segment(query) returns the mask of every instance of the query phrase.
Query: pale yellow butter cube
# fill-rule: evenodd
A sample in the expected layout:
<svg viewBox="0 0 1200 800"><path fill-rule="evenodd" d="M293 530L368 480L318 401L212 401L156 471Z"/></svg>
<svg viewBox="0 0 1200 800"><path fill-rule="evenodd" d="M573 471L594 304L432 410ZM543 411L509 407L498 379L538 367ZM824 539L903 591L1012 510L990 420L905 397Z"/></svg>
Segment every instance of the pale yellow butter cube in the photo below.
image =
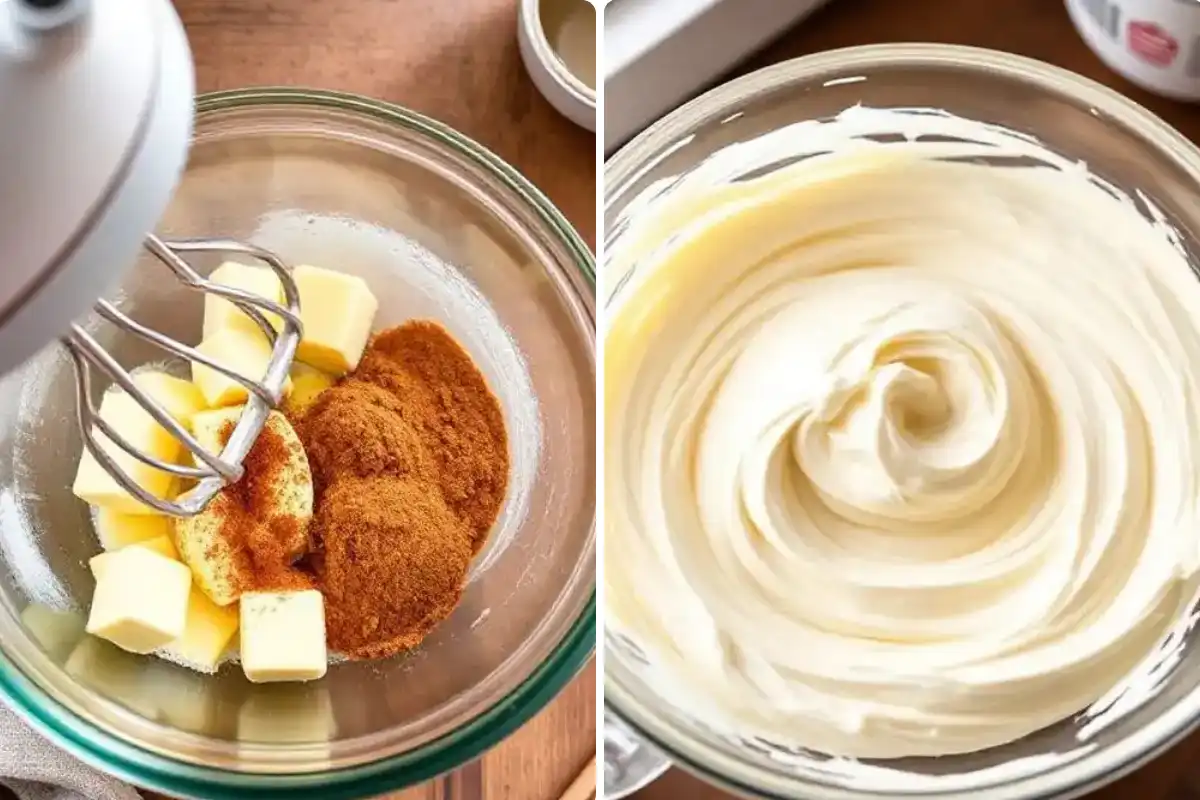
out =
<svg viewBox="0 0 1200 800"><path fill-rule="evenodd" d="M180 637L184 632L192 575L185 565L143 547L133 546L102 554L93 559L93 571L98 579L86 628L87 632L105 639L130 652L148 653Z"/></svg>
<svg viewBox="0 0 1200 800"><path fill-rule="evenodd" d="M238 608L217 606L200 589L193 587L190 595L184 632L182 636L164 648L167 655L192 667L207 672L215 672L239 624Z"/></svg>
<svg viewBox="0 0 1200 800"><path fill-rule="evenodd" d="M240 655L245 674L250 681L256 683L315 680L325 675L327 666L323 596L317 590L306 590L295 592L244 592L240 601L241 618Z"/></svg>
<svg viewBox="0 0 1200 800"><path fill-rule="evenodd" d="M152 553L156 553L162 557L175 561L179 561L179 551L175 547L175 542L171 541L169 536L155 536L154 539L149 539L143 542L139 542L132 547L143 547Z"/></svg>
<svg viewBox="0 0 1200 800"><path fill-rule="evenodd" d="M134 515L118 512L108 508L100 508L96 510L94 526L101 545L106 550L116 550L129 545L164 536L170 537L172 527L171 518L164 515L154 514L140 514Z"/></svg>
<svg viewBox="0 0 1200 800"><path fill-rule="evenodd" d="M242 587L253 579L247 572L247 561L238 556L237 543L224 533L225 518L220 497L198 514L175 520L175 540L183 560L192 570L195 583L216 605L227 606L237 601ZM264 504L276 516L300 522L286 527L291 535L277 544L295 558L308 550L307 524L313 514L313 486L310 468L301 443L294 429L279 411L270 411L263 429L271 431L275 438L286 446L287 456L269 476L263 476L259 489L272 495L272 501ZM202 412L193 418L194 435L201 446L218 453L225 443L224 432L238 420L244 409L240 406Z"/></svg>
<svg viewBox="0 0 1200 800"><path fill-rule="evenodd" d="M130 546L143 548L175 561L181 561L180 556L176 547L170 535L165 535L142 541Z"/></svg>
<svg viewBox="0 0 1200 800"><path fill-rule="evenodd" d="M89 569L98 583L103 575L106 574L108 567L118 551L110 551L93 556L88 562Z"/></svg>
<svg viewBox="0 0 1200 800"><path fill-rule="evenodd" d="M159 536L142 541L126 546L141 548L173 561L181 561L178 551L170 536ZM107 551L92 557L89 561L89 566L95 578L99 581L106 567L120 551Z"/></svg>
<svg viewBox="0 0 1200 800"><path fill-rule="evenodd" d="M245 405L235 405L202 411L194 416L191 421L192 433L198 444L204 449L218 455L222 452L230 436L240 420L245 410ZM202 466L201 460L193 455L192 459L196 466ZM181 519L174 520L174 530L178 532Z"/></svg>
<svg viewBox="0 0 1200 800"><path fill-rule="evenodd" d="M135 448L169 463L177 463L183 450L182 443L158 423L131 397L122 391L114 390L104 394L99 411L100 416ZM85 447L80 460L73 486L73 494L90 504L129 514L158 514L156 510L142 503L123 489ZM97 430L96 436L102 450L114 460L116 465L152 496L161 499L171 499L178 484L175 477L142 462L130 455Z"/></svg>
<svg viewBox="0 0 1200 800"><path fill-rule="evenodd" d="M265 376L266 370L271 357L272 347L265 337L257 337L247 331L234 328L219 330L196 346L198 351L250 380L261 382ZM198 362L192 362L193 381L210 407L219 407L244 404L249 397L249 390L236 380ZM291 389L291 380L288 376L284 388L285 396Z"/></svg>
<svg viewBox="0 0 1200 800"><path fill-rule="evenodd" d="M193 416L191 422L193 436L202 447L214 453L221 453L228 439L228 435L238 423L245 409L244 405L236 405L203 411ZM228 425L229 431L225 431Z"/></svg>
<svg viewBox="0 0 1200 800"><path fill-rule="evenodd" d="M193 415L207 407L203 395L191 381L161 372L151 371L144 371L133 376L134 383L160 404L172 418L186 427Z"/></svg>
<svg viewBox="0 0 1200 800"><path fill-rule="evenodd" d="M297 363L292 368L290 373L293 383L293 388L285 406L285 410L289 417L296 418L304 415L324 391L332 386L337 381L334 377L304 364Z"/></svg>
<svg viewBox="0 0 1200 800"><path fill-rule="evenodd" d="M281 283L274 271L268 268L250 266L234 262L226 262L211 273L208 279L216 283L233 288L282 304L283 292ZM266 333L233 302L212 293L206 293L202 336L206 339L221 330L235 328L266 339ZM259 309L271 324L276 324L277 317Z"/></svg>
<svg viewBox="0 0 1200 800"><path fill-rule="evenodd" d="M340 376L357 367L369 337L378 303L365 281L358 277L310 266L297 266L292 274L299 291L303 335L297 351L297 359L330 374Z"/></svg>

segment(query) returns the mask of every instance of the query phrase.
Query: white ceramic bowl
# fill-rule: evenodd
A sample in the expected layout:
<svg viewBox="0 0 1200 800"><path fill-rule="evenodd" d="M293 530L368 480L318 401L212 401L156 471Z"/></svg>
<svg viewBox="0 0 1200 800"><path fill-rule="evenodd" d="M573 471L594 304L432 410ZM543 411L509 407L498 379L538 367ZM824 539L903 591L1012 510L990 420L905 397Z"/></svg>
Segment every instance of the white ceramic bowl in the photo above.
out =
<svg viewBox="0 0 1200 800"><path fill-rule="evenodd" d="M546 8L555 3L581 2L579 0L522 0L518 17L518 33L520 52L526 68L539 91L560 113L581 127L594 132L596 127L597 96L595 91L572 73L550 44L544 22Z"/></svg>

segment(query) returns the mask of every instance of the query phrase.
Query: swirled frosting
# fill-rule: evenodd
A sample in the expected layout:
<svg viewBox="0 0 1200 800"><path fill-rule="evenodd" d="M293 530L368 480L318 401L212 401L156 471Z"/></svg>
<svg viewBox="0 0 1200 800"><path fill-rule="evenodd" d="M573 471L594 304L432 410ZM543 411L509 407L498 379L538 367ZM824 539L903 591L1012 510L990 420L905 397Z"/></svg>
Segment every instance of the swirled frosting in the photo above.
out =
<svg viewBox="0 0 1200 800"><path fill-rule="evenodd" d="M852 143L755 178L676 191L644 213L625 237L638 269L616 297L605 342L606 596L609 623L645 651L665 697L721 730L848 757L885 758L970 752L1011 741L1089 707L1147 660L1192 599L1200 551L1200 286L1177 242L1130 199L1025 139ZM1042 166L979 164L978 156L1036 157Z"/></svg>

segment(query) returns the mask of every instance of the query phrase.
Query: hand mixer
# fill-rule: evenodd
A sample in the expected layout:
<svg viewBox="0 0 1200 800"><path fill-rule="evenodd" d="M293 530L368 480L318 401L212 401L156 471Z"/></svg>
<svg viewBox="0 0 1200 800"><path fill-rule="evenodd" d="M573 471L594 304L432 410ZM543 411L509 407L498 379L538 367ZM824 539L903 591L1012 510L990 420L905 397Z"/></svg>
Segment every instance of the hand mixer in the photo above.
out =
<svg viewBox="0 0 1200 800"><path fill-rule="evenodd" d="M0 329L0 373L7 372L56 339L68 350L74 364L78 393L78 419L85 446L127 492L160 512L177 516L197 515L224 486L240 479L245 458L281 395L301 334L298 291L284 263L273 254L249 244L220 239L165 241L148 234L163 213L185 162L191 130L194 81L190 50L179 19L168 0L0 0ZM136 322L107 300L95 300L116 283L122 266L132 264L142 245L187 287L230 299L264 330L273 348L265 374L255 379L243 376L190 347ZM77 321L91 308L99 318L176 356L209 366L244 385L250 393L246 407L222 452L209 452L157 402L139 388L132 376ZM127 393L194 455L195 465L169 464L137 449L96 412L92 371L96 368ZM261 260L279 276L287 306L206 280L181 257L190 253L222 253ZM174 501L161 500L143 489L113 457L117 448L141 462L194 483ZM281 323L272 327L262 312L273 314Z"/></svg>

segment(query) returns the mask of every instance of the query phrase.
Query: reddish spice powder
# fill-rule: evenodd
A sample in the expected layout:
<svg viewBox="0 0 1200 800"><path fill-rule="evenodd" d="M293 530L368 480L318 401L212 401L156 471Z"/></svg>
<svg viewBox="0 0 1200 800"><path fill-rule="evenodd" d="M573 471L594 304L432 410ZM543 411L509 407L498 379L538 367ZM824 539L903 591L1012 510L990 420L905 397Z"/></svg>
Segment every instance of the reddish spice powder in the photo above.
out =
<svg viewBox="0 0 1200 800"><path fill-rule="evenodd" d="M313 470L316 506L312 537L317 583L325 594L328 646L353 658L385 657L414 646L457 605L472 556L482 547L504 501L509 467L507 436L499 403L465 350L437 323L417 320L375 335L354 373L323 393L303 417L294 421Z"/></svg>
<svg viewBox="0 0 1200 800"><path fill-rule="evenodd" d="M335 483L325 490L313 530L323 545L320 573L321 587L325 593L327 633L330 647L353 658L383 657L417 645L458 603L472 554L470 531L428 484L405 478L352 478Z"/></svg>
<svg viewBox="0 0 1200 800"><path fill-rule="evenodd" d="M316 487L328 486L340 478L384 475L399 476L411 474L423 480L435 480L436 463L427 453L417 431L402 418L404 404L386 390L352 376L341 383L341 387L328 390L319 397L302 424L296 427L300 429Z"/></svg>
<svg viewBox="0 0 1200 800"><path fill-rule="evenodd" d="M210 504L211 511L220 517L220 537L231 551L234 562L235 587L239 592L257 590L293 590L313 587L312 579L293 565L305 549L296 543L307 543L307 521L282 513L277 500L281 481L288 479L284 468L297 456L292 450L300 445L287 440L268 423L245 458L243 478L224 489ZM235 426L231 420L219 430L219 440L224 447Z"/></svg>
<svg viewBox="0 0 1200 800"><path fill-rule="evenodd" d="M475 552L482 546L500 510L507 488L509 461L507 434L500 405L469 355L439 324L420 320L382 332L375 337L355 373L355 379L377 386L400 401L399 414L411 427L436 465L437 486L447 505L471 527Z"/></svg>

